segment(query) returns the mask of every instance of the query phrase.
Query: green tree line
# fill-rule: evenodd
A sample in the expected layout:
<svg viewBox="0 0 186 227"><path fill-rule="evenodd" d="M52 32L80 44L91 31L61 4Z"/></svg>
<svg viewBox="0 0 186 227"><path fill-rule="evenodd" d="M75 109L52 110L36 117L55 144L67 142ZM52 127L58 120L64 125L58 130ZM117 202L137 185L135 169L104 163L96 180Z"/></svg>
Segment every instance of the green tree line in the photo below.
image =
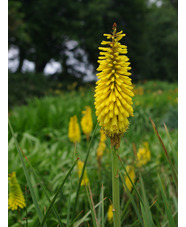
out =
<svg viewBox="0 0 186 227"><path fill-rule="evenodd" d="M62 66L62 71L58 78L76 76L76 70L68 70L74 66L68 64L67 47L66 43L70 40L76 40L78 45L70 50L76 58L82 61L82 56L76 52L78 48L83 49L88 57L88 62L93 65L96 72L98 53L98 47L103 38L103 33L110 33L114 21L118 24L118 30L123 30L126 34L125 43L128 47L128 55L131 62L133 79L156 79L173 81L177 80L177 0L162 0L159 5L146 0L67 0L57 0L53 1L49 0L9 0L9 47L16 46L19 51L19 64L16 71L20 73L25 59L35 62L35 73L42 73L47 63L52 59L60 62ZM83 79L84 74L80 75Z"/></svg>

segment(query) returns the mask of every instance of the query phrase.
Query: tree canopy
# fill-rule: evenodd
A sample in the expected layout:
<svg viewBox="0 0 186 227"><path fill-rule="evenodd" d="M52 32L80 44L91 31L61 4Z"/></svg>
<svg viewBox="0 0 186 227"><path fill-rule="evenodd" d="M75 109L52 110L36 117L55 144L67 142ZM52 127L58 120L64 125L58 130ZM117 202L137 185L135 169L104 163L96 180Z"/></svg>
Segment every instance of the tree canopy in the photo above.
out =
<svg viewBox="0 0 186 227"><path fill-rule="evenodd" d="M70 40L75 40L79 44L70 50L79 61L83 61L83 57L76 49L81 48L88 57L88 62L94 66L96 71L98 52L98 47L103 39L103 33L107 33L111 31L112 25L115 21L118 25L118 30L123 30L126 34L125 42L128 47L128 55L131 62L133 78L142 79L147 79L152 78L172 81L177 79L177 2L164 0L161 5L151 4L145 0L71 0L57 0L53 1L47 0L9 0L9 47L16 46L19 50L19 66L17 70L21 72L22 66L25 59L35 62L35 71L41 73L44 69L47 63L52 59L60 62L62 66L62 71L61 76L67 76L73 72L73 76L77 76L73 66L68 64L68 57L67 52L68 48L67 43ZM85 76L82 72L81 77Z"/></svg>

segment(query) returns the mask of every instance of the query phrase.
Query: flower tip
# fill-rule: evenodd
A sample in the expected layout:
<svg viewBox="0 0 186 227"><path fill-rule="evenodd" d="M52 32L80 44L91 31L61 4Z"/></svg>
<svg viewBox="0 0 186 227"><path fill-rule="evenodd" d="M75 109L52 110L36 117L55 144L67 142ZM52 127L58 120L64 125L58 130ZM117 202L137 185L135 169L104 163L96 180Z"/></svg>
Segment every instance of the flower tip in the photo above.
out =
<svg viewBox="0 0 186 227"><path fill-rule="evenodd" d="M112 28L113 30L117 28L117 25L114 21Z"/></svg>
<svg viewBox="0 0 186 227"><path fill-rule="evenodd" d="M101 71L97 75L99 80L96 83L95 98L95 102L94 102L96 110L97 121L104 130L106 135L111 138L112 142L112 146L119 148L120 137L127 129L129 125L128 117L132 115L133 117L133 110L131 101L134 94L133 94L131 85L132 83L130 77L128 76L132 74L127 71L131 69L130 64L128 61L129 59L126 55L122 55L127 53L125 45L121 45L118 41L122 39L125 34L122 34L123 31L116 33L117 25L115 22L112 27L112 30L111 34L104 34L108 39L112 39L112 41L102 41L102 45L110 44L110 47L99 47L100 50L107 51L105 52L100 51L100 55L98 58L99 68L98 66L97 71Z"/></svg>

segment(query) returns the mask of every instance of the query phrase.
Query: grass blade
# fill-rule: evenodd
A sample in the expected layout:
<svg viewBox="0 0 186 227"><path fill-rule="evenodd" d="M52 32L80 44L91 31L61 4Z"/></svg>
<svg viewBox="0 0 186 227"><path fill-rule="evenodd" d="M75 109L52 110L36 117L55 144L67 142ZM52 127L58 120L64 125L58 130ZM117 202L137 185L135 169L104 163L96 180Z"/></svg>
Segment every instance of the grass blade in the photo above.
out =
<svg viewBox="0 0 186 227"><path fill-rule="evenodd" d="M143 204L143 200L140 195L137 189L136 188L135 184L134 184L129 175L128 172L127 172L125 167L124 164L123 164L121 159L118 154L117 155L119 159L123 169L125 172L131 183L139 198L142 204Z"/></svg>
<svg viewBox="0 0 186 227"><path fill-rule="evenodd" d="M154 123L150 117L150 120L152 124L154 131L162 147L165 154L167 160L170 166L174 176L176 186L178 186L178 174L176 169L172 162L168 153L162 140Z"/></svg>
<svg viewBox="0 0 186 227"><path fill-rule="evenodd" d="M88 185L89 192L88 193L87 186L85 185L87 195L89 204L90 206L92 218L93 224L94 227L98 227L99 226L97 220L95 209L92 195L90 187L90 185Z"/></svg>
<svg viewBox="0 0 186 227"><path fill-rule="evenodd" d="M28 227L28 220L27 216L28 218L27 206L25 208L26 214L26 218L25 219L26 223L26 227ZM25 185L25 199L27 205L27 203L27 189Z"/></svg>
<svg viewBox="0 0 186 227"><path fill-rule="evenodd" d="M177 210L173 213L172 217L176 217L174 216L178 215L178 210ZM162 226L162 227L166 227L169 221L167 220Z"/></svg>
<svg viewBox="0 0 186 227"><path fill-rule="evenodd" d="M73 225L78 218L83 212L85 210L82 210L74 219L70 224L70 226L74 226Z"/></svg>
<svg viewBox="0 0 186 227"><path fill-rule="evenodd" d="M32 199L35 206L36 211L40 222L41 224L43 217L43 215L38 204L33 188L31 183L28 171L23 158L19 145L15 136L14 131L11 124L10 120L8 121L11 132L14 139L17 150L22 164L23 169L28 186L31 193Z"/></svg>
<svg viewBox="0 0 186 227"><path fill-rule="evenodd" d="M140 206L141 205L142 216L144 221L144 226L147 227L153 227L155 226L153 221L151 212L148 202L146 194L144 185L143 180L140 172L140 182L142 194L144 203L142 204L141 202Z"/></svg>
<svg viewBox="0 0 186 227"><path fill-rule="evenodd" d="M68 198L67 214L67 227L69 226L70 214L71 203L71 199L72 185L72 181L71 177L73 176L70 176L70 186Z"/></svg>
<svg viewBox="0 0 186 227"><path fill-rule="evenodd" d="M98 222L102 223L101 222L102 208L102 207L103 206L99 206L97 214ZM102 199L102 186L100 190L99 201L103 200Z"/></svg>
<svg viewBox="0 0 186 227"><path fill-rule="evenodd" d="M138 218L137 220L130 225L130 227L136 227L136 226L139 222Z"/></svg>
<svg viewBox="0 0 186 227"><path fill-rule="evenodd" d="M143 219L144 223L144 227L151 227L149 226L148 225L148 219L146 214L145 211L144 207L141 203L140 201L140 205Z"/></svg>
<svg viewBox="0 0 186 227"><path fill-rule="evenodd" d="M22 150L21 151L22 153L31 169L35 178L37 179L40 185L46 196L48 201L49 201L50 204L51 202L51 201L47 192L44 186L43 185L43 184L40 179L40 178L36 172L28 159ZM59 215L57 211L53 205L52 209L54 214L58 220L59 221L59 225L63 227L64 226L60 219Z"/></svg>
<svg viewBox="0 0 186 227"><path fill-rule="evenodd" d="M174 162L178 168L178 161L177 152L173 145L171 136L170 135L167 127L165 123L164 124L165 130L168 137L169 142L172 150L174 161Z"/></svg>
<svg viewBox="0 0 186 227"><path fill-rule="evenodd" d="M124 206L122 210L121 208L122 213L121 214L121 222L123 222L127 216L130 211L130 209L128 209L131 202L131 201L130 197L126 202L124 205L124 200L122 205ZM133 189L132 196L134 196L135 191Z"/></svg>
<svg viewBox="0 0 186 227"><path fill-rule="evenodd" d="M158 181L160 189L164 204L166 213L168 218L169 224L171 227L176 227L176 226L173 219L171 210L170 208L171 206L166 196L166 194L164 190L162 182L160 177L158 173Z"/></svg>
<svg viewBox="0 0 186 227"><path fill-rule="evenodd" d="M91 210L87 212L80 220L75 223L73 227L78 227L84 222L91 212ZM96 208L105 200L108 198L106 196L103 200L102 202L102 200L94 206Z"/></svg>
<svg viewBox="0 0 186 227"><path fill-rule="evenodd" d="M104 188L102 183L102 227L106 226L104 224L105 217L104 219Z"/></svg>
<svg viewBox="0 0 186 227"><path fill-rule="evenodd" d="M77 159L72 166L68 172L60 186L57 191L50 204L42 221L41 226L41 227L43 226L50 211L53 206L53 203L54 205L56 198L57 200L57 197L66 181L72 171L76 164L79 158L77 158Z"/></svg>
<svg viewBox="0 0 186 227"><path fill-rule="evenodd" d="M124 178L121 174L120 172L120 176L121 178L123 183L124 183L126 190L127 194L129 198L130 199L135 211L139 221L143 227L143 223L140 212L138 209L137 205L134 199L133 200L133 195L132 194L128 189L124 179L122 178Z"/></svg>
<svg viewBox="0 0 186 227"><path fill-rule="evenodd" d="M87 162L89 156L90 150L94 136L98 125L97 123L93 132L93 134L90 141L88 148L86 157L84 163L83 169L82 170L81 177L80 177L77 190L76 195L74 207L74 209L73 213L75 214L77 202L78 201L79 193L81 185L81 184L83 177L85 169Z"/></svg>
<svg viewBox="0 0 186 227"><path fill-rule="evenodd" d="M60 226L64 227L63 223L62 223L58 213L55 207L53 205L52 208L53 212L57 219L59 223L59 227ZM41 185L41 186L46 196L48 201L49 201L50 204L51 202L51 201L49 197L47 192L42 184Z"/></svg>

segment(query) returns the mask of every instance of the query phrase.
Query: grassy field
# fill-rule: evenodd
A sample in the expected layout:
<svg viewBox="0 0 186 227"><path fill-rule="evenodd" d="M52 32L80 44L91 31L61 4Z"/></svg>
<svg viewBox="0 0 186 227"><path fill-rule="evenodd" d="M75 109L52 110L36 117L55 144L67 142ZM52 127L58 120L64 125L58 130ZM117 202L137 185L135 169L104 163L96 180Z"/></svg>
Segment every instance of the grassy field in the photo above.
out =
<svg viewBox="0 0 186 227"><path fill-rule="evenodd" d="M134 91L135 95L133 99L134 117L129 119L130 123L129 129L121 140L120 152L121 164L121 176L120 193L122 226L173 226L177 226L177 190L173 172L177 167L178 127L178 113L177 109L178 101L178 92L176 83L170 84L166 82L154 81L150 81L134 85ZM102 184L104 189L104 196L106 199L96 209L96 214L98 222L105 226L112 226L112 223L108 221L108 208L111 203L112 197L111 160L110 156L111 152L110 143L109 139L106 140L106 148L100 162L97 161L96 154L100 138L100 128L97 124L95 113L94 100L94 88L85 89L81 87L74 91L72 86L72 91L64 92L59 90L53 95L49 95L41 99L30 100L26 106L16 107L12 108L8 115L13 128L17 140L21 149L26 157L25 161L26 167L36 200L43 216L45 215L50 203L46 195L46 191L51 201L74 162L74 150L75 148L80 160L85 161L89 149L90 141L87 142L86 137L81 130L81 140L76 147L69 141L68 134L68 128L70 117L77 114L79 124L82 117L82 112L86 106L90 106L92 110L92 114L95 136L91 137L92 141L86 167L93 199L95 205L102 200ZM93 220L94 214L84 215L92 209L89 203L85 186L81 186L77 202L76 197L79 179L76 165L57 196L55 203L55 208L64 226L94 226ZM39 218L35 208L35 204L24 174L23 167L11 132L9 129L9 161L8 165L9 173L16 171L17 178L20 184L26 200L26 208L15 211L9 211L9 226L40 226ZM141 147L144 142L148 142L151 155L151 160L140 168L136 166L135 161L136 158L135 153ZM133 189L131 192L125 190L123 184L125 171L123 166L131 165L135 167L135 179ZM51 209L46 218L46 222L47 226L57 226L58 220ZM165 149L163 150L159 140L153 129L150 117L156 126L162 141ZM165 152L167 152L173 166L167 160ZM169 135L164 124L164 122L168 129ZM78 225L80 219L82 223Z"/></svg>

